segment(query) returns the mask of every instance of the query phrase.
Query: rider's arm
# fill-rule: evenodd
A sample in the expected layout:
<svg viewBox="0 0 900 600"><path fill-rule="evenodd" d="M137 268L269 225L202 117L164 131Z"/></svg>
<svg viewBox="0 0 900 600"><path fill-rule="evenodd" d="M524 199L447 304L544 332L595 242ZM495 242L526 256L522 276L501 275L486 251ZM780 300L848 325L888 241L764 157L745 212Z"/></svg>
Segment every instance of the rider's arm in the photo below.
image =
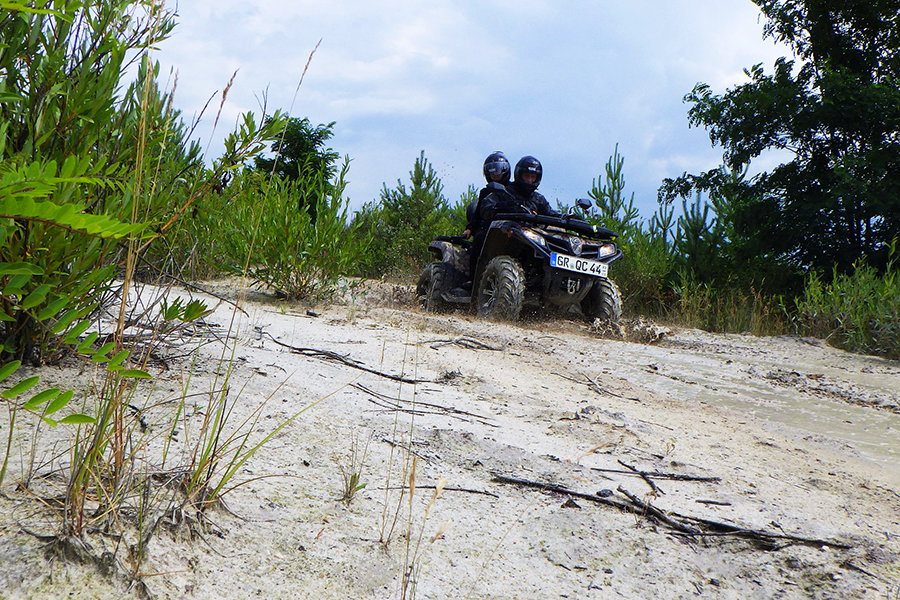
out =
<svg viewBox="0 0 900 600"><path fill-rule="evenodd" d="M543 195L536 192L535 191L534 198L538 214L557 217L561 216L561 213L553 209Z"/></svg>
<svg viewBox="0 0 900 600"><path fill-rule="evenodd" d="M493 220L495 215L499 212L500 204L498 197L495 193L489 193L479 201L478 208L477 217L481 223L488 224Z"/></svg>

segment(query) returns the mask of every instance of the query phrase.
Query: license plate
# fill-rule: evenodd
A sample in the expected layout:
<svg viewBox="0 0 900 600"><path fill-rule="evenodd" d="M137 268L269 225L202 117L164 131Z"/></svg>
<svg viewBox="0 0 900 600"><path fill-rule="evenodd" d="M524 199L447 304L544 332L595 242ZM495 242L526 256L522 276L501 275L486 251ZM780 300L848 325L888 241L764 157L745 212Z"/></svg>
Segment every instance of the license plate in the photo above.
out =
<svg viewBox="0 0 900 600"><path fill-rule="evenodd" d="M553 252L550 256L550 266L563 269L583 274L602 277L608 277L608 264L599 261L572 256Z"/></svg>

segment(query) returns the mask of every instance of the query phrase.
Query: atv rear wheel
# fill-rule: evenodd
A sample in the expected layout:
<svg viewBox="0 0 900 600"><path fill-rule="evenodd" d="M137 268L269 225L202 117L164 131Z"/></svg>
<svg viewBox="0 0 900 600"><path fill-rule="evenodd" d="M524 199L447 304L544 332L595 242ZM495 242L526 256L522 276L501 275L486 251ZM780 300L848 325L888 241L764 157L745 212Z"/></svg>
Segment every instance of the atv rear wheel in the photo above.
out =
<svg viewBox="0 0 900 600"><path fill-rule="evenodd" d="M621 317L622 307L622 300L620 291L615 282L607 278L598 278L593 284L591 289L581 303L582 312L587 319L591 321L597 318L610 323L617 323Z"/></svg>
<svg viewBox="0 0 900 600"><path fill-rule="evenodd" d="M524 274L521 266L518 261L507 256L497 256L486 265L478 286L477 305L477 312L480 317L492 320L503 320L514 321L518 319L524 303Z"/></svg>
<svg viewBox="0 0 900 600"><path fill-rule="evenodd" d="M417 299L421 307L430 312L439 312L447 309L450 305L441 298L442 294L451 289L453 281L453 268L450 264L443 262L433 262L425 266L418 282L416 291Z"/></svg>

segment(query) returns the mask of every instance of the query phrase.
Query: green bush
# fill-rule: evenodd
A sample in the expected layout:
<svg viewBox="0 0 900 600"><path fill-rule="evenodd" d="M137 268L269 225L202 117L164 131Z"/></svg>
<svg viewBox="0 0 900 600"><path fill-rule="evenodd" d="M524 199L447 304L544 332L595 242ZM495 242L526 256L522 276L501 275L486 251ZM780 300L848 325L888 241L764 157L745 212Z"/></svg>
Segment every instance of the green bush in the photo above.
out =
<svg viewBox="0 0 900 600"><path fill-rule="evenodd" d="M803 295L796 300L796 326L800 333L824 338L837 347L852 351L876 354L896 359L900 357L900 278L892 260L883 275L866 263L857 263L851 274L839 274L836 266L830 282L825 282L817 272L811 272L807 278ZM896 252L892 250L891 256L895 258Z"/></svg>
<svg viewBox="0 0 900 600"><path fill-rule="evenodd" d="M36 7L5 10L0 15L0 205L0 264L29 264L33 270L27 274L4 274L0 282L2 310L0 361L13 357L38 362L48 355L61 329L36 316L61 303L70 311L82 312L97 303L114 277L119 237L136 234L141 228L126 225L137 220L131 208L140 194L129 175L139 166L136 129L126 122L141 101L125 102L118 97L128 54L153 45L165 38L173 25L166 14L149 15L144 19L133 19L130 2L124 0L87 7L80 3L36 2ZM141 74L150 76L145 61Z"/></svg>
<svg viewBox="0 0 900 600"><path fill-rule="evenodd" d="M349 223L348 202L343 196L349 162L345 161L342 170L330 182L322 172L303 173L295 182L267 176L257 171L248 171L238 176L221 195L211 195L196 204L196 211L185 226L195 241L197 260L205 266L205 272L226 272L250 277L259 285L265 286L281 297L295 299L322 299L332 294L342 278L350 274L361 257L365 256L369 240L359 227ZM297 201L300 196L313 202L299 210Z"/></svg>

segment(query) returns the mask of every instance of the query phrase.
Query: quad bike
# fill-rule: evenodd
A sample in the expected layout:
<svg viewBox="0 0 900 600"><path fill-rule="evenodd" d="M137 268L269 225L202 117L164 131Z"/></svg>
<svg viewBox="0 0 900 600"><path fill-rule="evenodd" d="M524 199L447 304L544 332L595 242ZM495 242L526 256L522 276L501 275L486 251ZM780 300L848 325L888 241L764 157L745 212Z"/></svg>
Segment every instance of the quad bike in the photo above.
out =
<svg viewBox="0 0 900 600"><path fill-rule="evenodd" d="M618 287L608 276L609 265L624 255L614 242L618 234L605 228L594 226L572 213L560 216L545 216L522 212L498 214L490 226L473 277L469 272L469 254L473 245L463 237L439 236L429 244L429 249L437 260L425 266L417 286L417 299L426 310L437 311L468 305L481 317L491 320L516 321L525 307L544 309L555 307L565 310L578 308L586 318L617 322L621 314L622 302ZM576 205L583 210L590 207L590 200L578 200ZM473 281L471 293L460 287L467 279Z"/></svg>

